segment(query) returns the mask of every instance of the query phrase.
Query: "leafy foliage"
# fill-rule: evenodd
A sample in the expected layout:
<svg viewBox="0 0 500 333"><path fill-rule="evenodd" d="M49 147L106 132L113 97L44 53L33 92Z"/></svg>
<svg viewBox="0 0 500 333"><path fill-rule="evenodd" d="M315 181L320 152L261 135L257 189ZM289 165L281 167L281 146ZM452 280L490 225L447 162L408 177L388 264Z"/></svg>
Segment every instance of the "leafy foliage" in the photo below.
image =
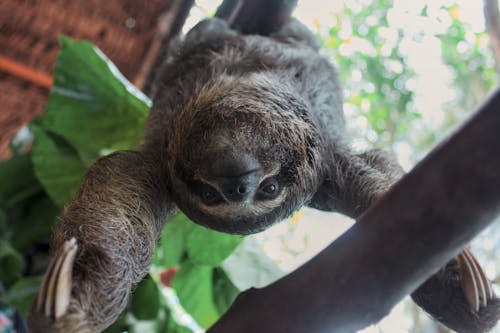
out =
<svg viewBox="0 0 500 333"><path fill-rule="evenodd" d="M88 42L75 42L62 36L61 41L61 52L58 58L54 78L54 82L45 112L39 121L41 126L47 131L58 135L65 140L75 149L84 164L88 166L105 151L111 151L136 147L140 141L143 125L151 102L122 76L114 65L101 53Z"/></svg>
<svg viewBox="0 0 500 333"><path fill-rule="evenodd" d="M201 227L196 227L189 235L187 240L188 254L193 263L214 267L220 265L224 259L228 257L240 243L243 238L239 236L224 234Z"/></svg>
<svg viewBox="0 0 500 333"><path fill-rule="evenodd" d="M23 279L18 280L10 289L7 294L0 296L0 301L12 304L22 315L26 316L37 293L41 282L41 277L28 277Z"/></svg>
<svg viewBox="0 0 500 333"><path fill-rule="evenodd" d="M411 107L413 92L407 88L407 82L413 78L414 73L408 65L406 56L401 51L399 47L405 33L401 29L395 30L391 29L387 18L389 10L392 6L392 1L378 1L376 6L367 6L359 7L346 5L343 11L336 14L336 25L329 28L327 35L323 37L326 48L331 52L337 62L344 85L346 110L354 117L366 120L371 134L366 136L371 145L389 147L398 139L407 132L407 123L418 116Z"/></svg>
<svg viewBox="0 0 500 333"><path fill-rule="evenodd" d="M150 276L148 276L141 281L134 292L134 295L131 300L130 308L133 315L139 320L152 320L156 319L159 311L160 305L160 296L157 284L155 282Z"/></svg>

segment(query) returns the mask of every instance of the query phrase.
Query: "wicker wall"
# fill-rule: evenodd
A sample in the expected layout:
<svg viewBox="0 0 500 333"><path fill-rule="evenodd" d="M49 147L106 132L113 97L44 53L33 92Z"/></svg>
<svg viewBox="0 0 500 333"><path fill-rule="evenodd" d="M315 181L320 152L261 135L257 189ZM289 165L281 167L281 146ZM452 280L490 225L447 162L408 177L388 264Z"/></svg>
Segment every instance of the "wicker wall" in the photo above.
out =
<svg viewBox="0 0 500 333"><path fill-rule="evenodd" d="M168 9L169 0L149 0L145 1L129 0L3 0L0 6L0 54L7 62L14 61L28 72L32 71L49 79L53 71L58 49L57 35L63 34L78 39L89 40L98 46L114 62L127 78L133 80L139 69L143 58L155 33L159 16ZM42 113L48 93L47 85L36 83L29 76L11 73L5 65L5 60L0 68L0 159L8 157L9 153L7 149L8 140L19 128L34 116Z"/></svg>

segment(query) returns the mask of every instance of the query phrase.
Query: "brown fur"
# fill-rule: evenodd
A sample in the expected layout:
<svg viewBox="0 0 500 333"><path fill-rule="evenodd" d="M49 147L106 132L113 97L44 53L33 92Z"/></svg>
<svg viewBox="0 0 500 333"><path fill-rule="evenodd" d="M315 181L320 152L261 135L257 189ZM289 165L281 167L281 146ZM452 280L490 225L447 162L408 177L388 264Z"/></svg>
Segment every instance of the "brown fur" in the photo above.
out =
<svg viewBox="0 0 500 333"><path fill-rule="evenodd" d="M404 172L386 153L376 150L358 154L349 147L342 112L342 96L335 69L329 62L318 54L314 36L295 21L270 37L238 35L219 20L209 20L201 23L190 32L181 46L166 62L158 77L153 106L145 130L144 145L139 152L120 152L100 159L87 173L76 199L67 207L54 236L54 249L73 236L77 238L79 248L73 272L72 298L67 314L55 321L34 311L30 317L33 332L98 332L112 323L124 308L132 287L147 273L153 249L164 222L179 208L196 222L224 232L244 234L258 232L283 219L305 204L321 209L338 211L356 218L384 193ZM278 196L269 200L250 199L244 202L223 201L216 205L204 205L196 189L197 183L211 183L217 187L213 171L219 161L230 160L239 156L247 156L256 161L263 178L275 177L283 189ZM423 304L424 308L434 303L431 296Z"/></svg>
<svg viewBox="0 0 500 333"><path fill-rule="evenodd" d="M124 151L104 157L91 167L84 179L76 199L66 208L61 221L54 233L53 240L53 248L58 249L64 241L74 237L78 240L79 248L73 271L73 286L71 303L67 314L57 321L47 323L40 314L31 313L29 319L31 332L65 332L99 332L114 322L127 303L133 285L139 282L148 271L154 246L165 220L175 212L175 208L165 190L164 177L154 171L157 167L157 161L149 160L139 152L128 152Z"/></svg>

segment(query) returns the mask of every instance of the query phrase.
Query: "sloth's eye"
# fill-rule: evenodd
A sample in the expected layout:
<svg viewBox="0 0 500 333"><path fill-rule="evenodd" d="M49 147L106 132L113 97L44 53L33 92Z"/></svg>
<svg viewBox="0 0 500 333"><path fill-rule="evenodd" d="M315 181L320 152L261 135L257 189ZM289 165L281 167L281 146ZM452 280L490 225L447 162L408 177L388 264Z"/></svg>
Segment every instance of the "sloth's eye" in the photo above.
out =
<svg viewBox="0 0 500 333"><path fill-rule="evenodd" d="M201 189L201 197L203 202L208 205L212 205L220 202L221 198L217 191L215 189L208 185L204 185Z"/></svg>
<svg viewBox="0 0 500 333"><path fill-rule="evenodd" d="M271 184L267 186L262 190L262 191L266 193L266 194L270 194L270 195L274 194L277 190L277 186L275 184Z"/></svg>
<svg viewBox="0 0 500 333"><path fill-rule="evenodd" d="M274 178L269 178L265 180L260 184L257 194L257 198L263 200L268 200L276 198L279 195L280 191L280 187L278 181Z"/></svg>

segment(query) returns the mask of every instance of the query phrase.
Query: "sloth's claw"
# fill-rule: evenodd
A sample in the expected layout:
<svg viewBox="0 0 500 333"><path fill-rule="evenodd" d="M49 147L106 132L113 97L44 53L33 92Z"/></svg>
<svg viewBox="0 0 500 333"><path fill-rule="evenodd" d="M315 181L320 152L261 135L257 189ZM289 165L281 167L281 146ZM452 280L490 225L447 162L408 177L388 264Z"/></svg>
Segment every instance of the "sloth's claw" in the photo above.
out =
<svg viewBox="0 0 500 333"><path fill-rule="evenodd" d="M484 272L474 256L468 249L466 249L456 257L460 271L460 281L467 301L470 307L473 311L478 312L480 308L488 306L488 301L492 300L495 296L490 282L487 278Z"/></svg>
<svg viewBox="0 0 500 333"><path fill-rule="evenodd" d="M71 295L72 273L73 266L77 250L76 238L72 238L64 243L62 247L55 253L50 263L41 285L35 304L34 310L39 313L52 320L56 320L66 313L70 302Z"/></svg>
<svg viewBox="0 0 500 333"><path fill-rule="evenodd" d="M466 333L482 333L490 331L497 323L500 318L500 299L496 297L491 285L484 272L469 249L466 249L452 260L442 269L432 276L415 291L412 295L413 300L427 312L454 331Z"/></svg>

